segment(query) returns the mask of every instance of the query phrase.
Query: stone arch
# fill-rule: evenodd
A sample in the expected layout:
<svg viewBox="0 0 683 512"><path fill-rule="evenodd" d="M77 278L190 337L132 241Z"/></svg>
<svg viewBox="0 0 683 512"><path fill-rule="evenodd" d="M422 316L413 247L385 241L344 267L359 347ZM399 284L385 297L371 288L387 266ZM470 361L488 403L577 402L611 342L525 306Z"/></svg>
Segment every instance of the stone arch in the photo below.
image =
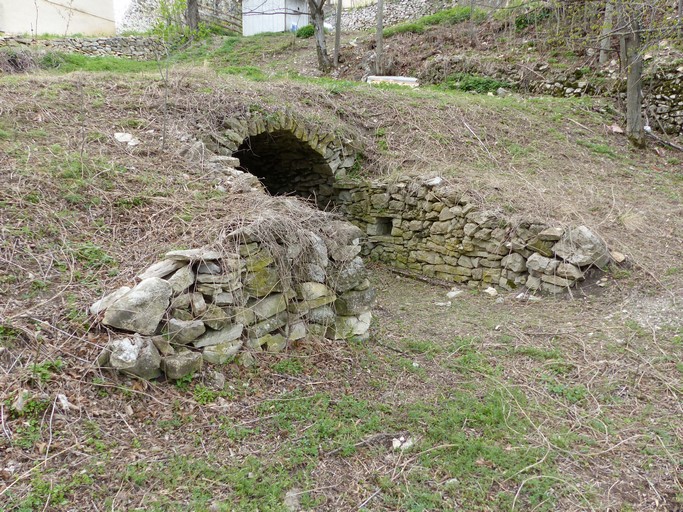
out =
<svg viewBox="0 0 683 512"><path fill-rule="evenodd" d="M248 119L226 119L219 133L211 135L206 143L208 148L216 153L238 157L242 169L257 176L268 192L274 195L291 194L314 198L319 207L323 208L334 202L336 180L345 176L355 163L355 152L341 141L339 137L321 127L314 127L283 112L254 116Z"/></svg>

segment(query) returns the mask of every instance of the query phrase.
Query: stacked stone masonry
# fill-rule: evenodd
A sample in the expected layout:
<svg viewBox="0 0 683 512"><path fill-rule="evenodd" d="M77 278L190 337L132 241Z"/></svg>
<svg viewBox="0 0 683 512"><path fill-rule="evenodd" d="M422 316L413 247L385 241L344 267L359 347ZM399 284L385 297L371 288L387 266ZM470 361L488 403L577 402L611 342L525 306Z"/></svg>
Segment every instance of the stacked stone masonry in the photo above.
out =
<svg viewBox="0 0 683 512"><path fill-rule="evenodd" d="M204 137L203 141L208 151L218 155L239 157L241 166L259 178L270 193L274 195L294 193L306 197L313 196L320 207L325 207L334 200L336 181L345 177L356 161L355 153L338 137L328 131L316 128L280 110L264 116L256 116L242 119L227 118L220 129Z"/></svg>
<svg viewBox="0 0 683 512"><path fill-rule="evenodd" d="M325 240L311 231L307 233L309 244L271 247L248 237L229 254L203 249L173 251L140 274L136 285L122 287L93 304L90 310L103 324L118 333L99 359L100 365L148 379L158 378L163 374L170 379L178 379L197 371L204 362L222 364L235 360L246 367L253 364L260 351L281 352L294 342L310 335L335 339L366 338L371 320L371 309L375 296L360 256L360 230L345 221L331 221L327 228L331 235ZM282 267L292 270L283 274Z"/></svg>
<svg viewBox="0 0 683 512"><path fill-rule="evenodd" d="M30 46L64 52L80 53L91 56L111 56L127 58L137 60L153 60L166 57L166 50L163 42L156 38L143 36L130 36L128 37L75 38L32 40L9 37L1 39L2 44L8 46Z"/></svg>
<svg viewBox="0 0 683 512"><path fill-rule="evenodd" d="M472 287L497 286L510 290L520 287L552 293L561 293L585 278L590 268L604 268L612 259L603 241L585 226L564 229L539 223L513 224L500 214L483 210L468 199L449 193L439 177L422 183L404 181L393 184L357 183L337 183L337 204L350 220L366 232L368 238L363 253L375 260L422 275Z"/></svg>

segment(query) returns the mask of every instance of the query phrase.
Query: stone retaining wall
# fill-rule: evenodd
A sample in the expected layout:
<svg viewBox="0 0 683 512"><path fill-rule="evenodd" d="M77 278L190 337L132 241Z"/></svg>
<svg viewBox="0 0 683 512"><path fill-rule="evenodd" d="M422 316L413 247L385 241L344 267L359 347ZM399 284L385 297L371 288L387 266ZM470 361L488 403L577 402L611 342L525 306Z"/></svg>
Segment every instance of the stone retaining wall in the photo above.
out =
<svg viewBox="0 0 683 512"><path fill-rule="evenodd" d="M323 336L333 339L366 338L368 332L375 293L368 280L363 262L359 257L361 230L344 221L330 221L325 227L325 238L312 232L305 232L300 243L277 245L260 241L253 235L242 233L231 251L202 249L172 251L137 277L137 284L122 287L93 304L90 310L106 327L114 330L114 337L99 359L100 365L148 379L156 378L164 374L169 379L178 379L197 371L204 362L223 364L235 359L243 365L252 365L260 351L280 352L307 335Z"/></svg>
<svg viewBox="0 0 683 512"><path fill-rule="evenodd" d="M547 64L542 63L518 65L495 61L486 61L458 55L440 55L425 62L419 76L420 82L426 84L441 83L449 76L456 73L467 73L491 77L508 82L519 91L563 97L600 96L616 98L625 103L626 84L615 69L598 71L582 68L571 69L558 73ZM653 130L673 134L683 135L683 67L679 64L657 64L656 69L646 69L643 81L644 100L643 111L646 120Z"/></svg>
<svg viewBox="0 0 683 512"><path fill-rule="evenodd" d="M3 46L17 47L26 46L51 49L57 51L79 53L92 56L111 56L128 58L138 60L153 60L166 56L166 50L162 41L155 38L142 36L131 36L129 37L72 38L41 40L32 40L10 37L4 38L0 41Z"/></svg>
<svg viewBox="0 0 683 512"><path fill-rule="evenodd" d="M569 228L552 227L541 223L522 223L514 225L499 212L483 210L471 200L449 191L439 177L422 183L405 181L393 184L361 183L337 183L337 204L347 217L368 234L364 254L371 258L401 269L455 283L462 283L470 287L497 286L508 289L524 286L533 291L540 290L551 293L561 293L585 278L590 268L604 268L612 258L603 241L584 226Z"/></svg>

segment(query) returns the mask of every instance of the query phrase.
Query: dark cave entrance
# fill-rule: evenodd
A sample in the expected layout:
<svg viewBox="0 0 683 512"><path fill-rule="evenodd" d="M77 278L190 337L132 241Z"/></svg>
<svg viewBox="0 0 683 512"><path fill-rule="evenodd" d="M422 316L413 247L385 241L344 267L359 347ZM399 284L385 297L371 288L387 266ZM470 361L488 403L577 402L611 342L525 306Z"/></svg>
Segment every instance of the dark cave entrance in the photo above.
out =
<svg viewBox="0 0 683 512"><path fill-rule="evenodd" d="M266 132L246 138L233 155L238 158L242 169L257 176L270 195L295 195L314 199L320 208L326 208L332 201L334 193L334 177L328 162L307 143L301 140L288 130L280 130L273 132Z"/></svg>

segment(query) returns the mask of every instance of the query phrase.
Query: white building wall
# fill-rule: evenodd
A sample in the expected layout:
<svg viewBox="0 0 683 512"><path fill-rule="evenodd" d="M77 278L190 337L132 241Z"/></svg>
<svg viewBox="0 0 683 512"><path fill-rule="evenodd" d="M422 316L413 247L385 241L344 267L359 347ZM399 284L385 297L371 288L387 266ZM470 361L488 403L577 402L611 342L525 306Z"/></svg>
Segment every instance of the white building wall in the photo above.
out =
<svg viewBox="0 0 683 512"><path fill-rule="evenodd" d="M299 28L308 24L307 3L305 0L242 0L243 10L242 27L244 36L248 36L265 32L282 32L291 30L293 26Z"/></svg>
<svg viewBox="0 0 683 512"><path fill-rule="evenodd" d="M0 31L10 34L46 34L69 35L75 34L92 35L113 35L115 31L115 22L113 0L34 0L0 0Z"/></svg>

